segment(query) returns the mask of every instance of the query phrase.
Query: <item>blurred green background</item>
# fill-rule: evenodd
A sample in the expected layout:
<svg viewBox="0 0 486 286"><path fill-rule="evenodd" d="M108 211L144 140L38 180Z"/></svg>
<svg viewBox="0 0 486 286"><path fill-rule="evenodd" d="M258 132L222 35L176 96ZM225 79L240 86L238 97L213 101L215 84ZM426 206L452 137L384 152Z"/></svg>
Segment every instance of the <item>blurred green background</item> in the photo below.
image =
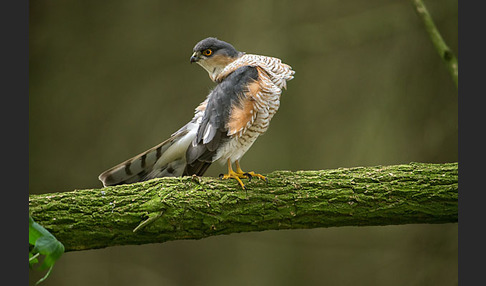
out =
<svg viewBox="0 0 486 286"><path fill-rule="evenodd" d="M241 51L278 57L293 67L297 74L281 97L281 106L266 134L259 138L242 160L243 169L266 173L276 170L302 170L424 162L458 162L458 117L457 90L409 1L370 0L328 1L248 0L236 2L226 1L63 1L30 1L29 140L29 193L43 193L102 187L97 177L104 170L159 143L192 118L194 108L203 100L214 85L201 67L188 63L193 46L204 37L214 36L231 43ZM181 241L139 246L123 246L64 254L43 285L457 285L457 224L373 227L350 227L237 234L214 237L196 241ZM458 2L453 0L427 0L426 4L446 42L458 54ZM206 175L215 176L225 171L225 166L213 165ZM42 276L30 271L30 283Z"/></svg>

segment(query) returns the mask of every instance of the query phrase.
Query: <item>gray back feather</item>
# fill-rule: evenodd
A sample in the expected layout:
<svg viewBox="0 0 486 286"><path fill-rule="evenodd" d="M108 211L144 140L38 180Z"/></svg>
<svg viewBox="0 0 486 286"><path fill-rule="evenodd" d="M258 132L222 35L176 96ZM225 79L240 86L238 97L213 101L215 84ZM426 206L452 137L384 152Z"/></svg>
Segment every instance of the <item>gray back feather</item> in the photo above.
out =
<svg viewBox="0 0 486 286"><path fill-rule="evenodd" d="M189 147L186 154L187 162L190 165L199 162L211 163L218 147L228 140L228 134L227 124L229 120L231 110L233 106L239 104L242 95L246 90L247 85L251 82L258 79L258 72L255 67L248 66L244 66L237 69L232 73L228 75L225 79L214 88L208 97L208 101L205 112L198 130L196 137L193 142Z"/></svg>

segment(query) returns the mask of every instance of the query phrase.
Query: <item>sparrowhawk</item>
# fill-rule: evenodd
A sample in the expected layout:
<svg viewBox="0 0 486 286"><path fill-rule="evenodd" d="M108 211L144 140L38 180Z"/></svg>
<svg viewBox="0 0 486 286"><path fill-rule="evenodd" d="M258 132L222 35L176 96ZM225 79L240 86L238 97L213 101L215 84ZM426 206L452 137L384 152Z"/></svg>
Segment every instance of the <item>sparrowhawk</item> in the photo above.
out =
<svg viewBox="0 0 486 286"><path fill-rule="evenodd" d="M150 149L103 172L99 177L104 186L132 183L159 177L188 176L194 175L202 176L212 163L217 161L228 164L228 174L222 175L222 179L232 178L237 180L241 187L246 188L241 179L256 177L266 180L265 176L251 172L243 172L238 162L259 136L268 129L270 121L279 107L282 89L286 88L286 81L293 79L294 72L291 67L277 58L246 53L238 51L230 44L212 37L209 37L197 43L189 62L199 64L209 73L209 77L217 84L207 97L195 110L194 116L190 122L171 135L169 139ZM236 171L232 170L232 163L235 163Z"/></svg>

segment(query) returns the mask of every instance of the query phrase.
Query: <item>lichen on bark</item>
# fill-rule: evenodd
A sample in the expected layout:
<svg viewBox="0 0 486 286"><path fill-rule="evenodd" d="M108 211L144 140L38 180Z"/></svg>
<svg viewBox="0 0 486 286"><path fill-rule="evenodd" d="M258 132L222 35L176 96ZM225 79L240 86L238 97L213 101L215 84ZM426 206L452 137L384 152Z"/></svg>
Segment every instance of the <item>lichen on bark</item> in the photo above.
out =
<svg viewBox="0 0 486 286"><path fill-rule="evenodd" d="M312 171L276 171L268 175L269 183L255 180L248 183L248 190L242 190L234 181L202 177L164 178L128 185L29 196L29 212L33 218L47 229L63 243L67 251L91 249L119 245L154 243L182 239L199 239L210 236L242 232L287 229L299 229L323 227L388 225L394 224L458 222L458 163L437 164L412 163L400 165L347 168Z"/></svg>

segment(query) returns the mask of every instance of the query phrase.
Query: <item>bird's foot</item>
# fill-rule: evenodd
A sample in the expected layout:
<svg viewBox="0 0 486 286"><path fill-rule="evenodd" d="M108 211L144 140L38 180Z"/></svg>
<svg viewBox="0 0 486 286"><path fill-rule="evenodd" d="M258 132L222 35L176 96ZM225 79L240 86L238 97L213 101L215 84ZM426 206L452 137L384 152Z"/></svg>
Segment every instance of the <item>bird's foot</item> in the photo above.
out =
<svg viewBox="0 0 486 286"><path fill-rule="evenodd" d="M267 183L268 183L268 179L264 176L260 174L256 173L252 171L250 172L244 172L243 175L249 179L250 182L253 177L256 177L266 182Z"/></svg>
<svg viewBox="0 0 486 286"><path fill-rule="evenodd" d="M268 183L268 179L264 176L260 174L253 172L254 171L248 172L242 172L244 171L239 172L231 171L227 174L221 174L219 175L220 179L235 179L244 190L246 190L245 184L243 183L241 179L245 179L245 178L249 180L249 182L251 181L253 177L256 177Z"/></svg>
<svg viewBox="0 0 486 286"><path fill-rule="evenodd" d="M220 174L219 177L224 180L227 179L235 179L239 184L242 188L242 189L246 190L245 186L241 179L244 178L249 178L249 176L245 176L245 174L235 172L231 170L227 173L229 174Z"/></svg>
<svg viewBox="0 0 486 286"><path fill-rule="evenodd" d="M268 179L264 176L260 174L258 174L252 171L250 172L244 172L241 168L237 159L235 162L236 167L236 171L232 170L230 158L227 162L228 166L228 174L220 174L219 178L224 179L229 179L231 178L237 180L240 185L242 189L246 190L246 188L241 179L246 178L247 178L250 182L253 177L256 177L268 183Z"/></svg>

